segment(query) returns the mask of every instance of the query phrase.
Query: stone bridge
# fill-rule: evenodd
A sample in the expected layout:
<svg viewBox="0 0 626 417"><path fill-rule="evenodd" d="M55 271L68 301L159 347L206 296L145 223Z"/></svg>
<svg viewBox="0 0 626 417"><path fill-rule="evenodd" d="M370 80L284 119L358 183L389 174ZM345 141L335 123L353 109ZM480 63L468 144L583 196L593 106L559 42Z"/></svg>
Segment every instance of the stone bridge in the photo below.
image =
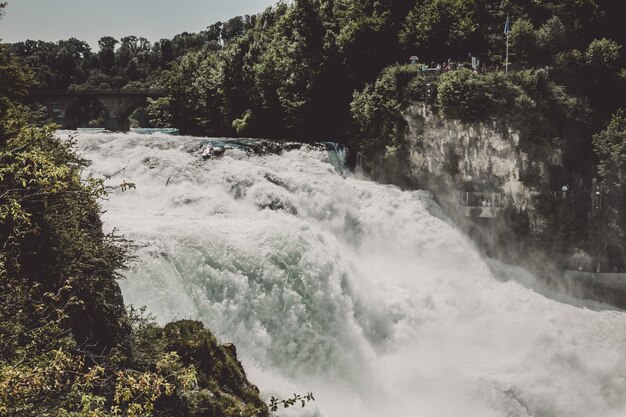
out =
<svg viewBox="0 0 626 417"><path fill-rule="evenodd" d="M65 129L75 129L79 127L88 127L90 115L86 114L97 110L102 127L112 131L128 131L130 127L129 117L137 108L147 105L147 98L155 98L165 96L167 91L158 89L113 89L109 90L32 90L25 101L32 103L39 103L47 108L50 119Z"/></svg>

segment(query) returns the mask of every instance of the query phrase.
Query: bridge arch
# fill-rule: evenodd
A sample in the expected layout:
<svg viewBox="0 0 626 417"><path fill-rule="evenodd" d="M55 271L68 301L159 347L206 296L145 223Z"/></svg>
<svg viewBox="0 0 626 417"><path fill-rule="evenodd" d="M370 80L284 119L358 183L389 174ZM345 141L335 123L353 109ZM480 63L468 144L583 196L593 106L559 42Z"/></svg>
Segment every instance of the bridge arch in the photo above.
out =
<svg viewBox="0 0 626 417"><path fill-rule="evenodd" d="M124 109L120 113L118 117L119 121L120 130L125 131L130 130L130 116L138 109L142 107L146 107L148 104L147 97L142 100L137 100L131 103Z"/></svg>
<svg viewBox="0 0 626 417"><path fill-rule="evenodd" d="M65 110L65 123L64 127L68 129L84 128L89 127L105 127L105 123L110 119L109 110L98 98L91 96L78 96L69 102ZM97 126L92 125L95 120Z"/></svg>
<svg viewBox="0 0 626 417"><path fill-rule="evenodd" d="M130 125L129 116L138 108L147 104L147 98L150 96L143 94L138 94L132 91L122 90L123 94L112 94L99 97L106 108L109 109L109 117L104 127L109 130L118 131L126 131L130 130Z"/></svg>

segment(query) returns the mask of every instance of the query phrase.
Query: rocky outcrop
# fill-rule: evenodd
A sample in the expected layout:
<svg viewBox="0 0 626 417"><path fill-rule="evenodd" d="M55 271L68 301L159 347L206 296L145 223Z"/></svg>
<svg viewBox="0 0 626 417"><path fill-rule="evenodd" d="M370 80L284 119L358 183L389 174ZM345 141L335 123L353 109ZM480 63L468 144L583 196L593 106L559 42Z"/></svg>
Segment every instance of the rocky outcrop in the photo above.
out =
<svg viewBox="0 0 626 417"><path fill-rule="evenodd" d="M465 183L483 184L493 190L505 193L515 206L526 207L532 199L533 191L527 184L531 182L538 186L546 186L550 180L550 167L562 165L560 152L556 149L541 159L534 158L520 149L520 134L498 123L466 125L456 121L443 118L425 104L416 103L405 110L403 116L406 123L405 140L409 149L409 170L422 184L436 181L439 186L444 185L451 191Z"/></svg>
<svg viewBox="0 0 626 417"><path fill-rule="evenodd" d="M182 362L186 365L193 365L198 373L198 389L186 393L178 408L185 410L180 415L197 417L206 416L217 417L238 416L261 417L269 415L266 404L260 399L258 388L248 381L243 367L237 356L236 347L232 344L220 345L210 331L206 330L201 322L189 320L183 320L167 324L161 334L167 351L175 351L180 355Z"/></svg>

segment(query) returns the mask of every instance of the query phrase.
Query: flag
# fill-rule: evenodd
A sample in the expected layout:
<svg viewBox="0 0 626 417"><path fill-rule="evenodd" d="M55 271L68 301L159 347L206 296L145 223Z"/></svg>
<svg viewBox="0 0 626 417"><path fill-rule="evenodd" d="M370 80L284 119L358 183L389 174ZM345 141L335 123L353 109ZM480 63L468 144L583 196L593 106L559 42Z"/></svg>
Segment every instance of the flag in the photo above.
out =
<svg viewBox="0 0 626 417"><path fill-rule="evenodd" d="M509 29L509 14L507 14L507 17L504 28L504 34L508 35Z"/></svg>

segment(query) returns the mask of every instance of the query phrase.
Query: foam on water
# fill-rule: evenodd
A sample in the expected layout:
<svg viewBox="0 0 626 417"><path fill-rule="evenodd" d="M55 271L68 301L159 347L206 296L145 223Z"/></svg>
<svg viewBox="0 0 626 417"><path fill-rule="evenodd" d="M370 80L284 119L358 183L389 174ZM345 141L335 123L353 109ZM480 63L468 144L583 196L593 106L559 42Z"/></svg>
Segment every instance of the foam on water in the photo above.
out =
<svg viewBox="0 0 626 417"><path fill-rule="evenodd" d="M403 191L341 173L336 164L337 155L311 147L258 157L239 149L229 149L221 159L202 160L202 151L209 143L225 143L224 139L203 139L164 135L82 133L78 136L80 152L93 161L90 171L98 175L120 172L111 181L129 180L137 184L137 190L113 193L104 204L106 228L116 228L137 243L136 258L121 284L126 302L145 307L162 322L183 318L201 319L223 341L234 341L251 380L259 385L264 395L290 396L294 392L314 392L316 403L284 415L357 416L399 416L614 417L626 415L626 314L615 311L590 309L549 299L510 279L497 279L492 271L500 268L510 275L528 274L507 266L489 267L463 235L428 210L435 206L427 193Z"/></svg>

